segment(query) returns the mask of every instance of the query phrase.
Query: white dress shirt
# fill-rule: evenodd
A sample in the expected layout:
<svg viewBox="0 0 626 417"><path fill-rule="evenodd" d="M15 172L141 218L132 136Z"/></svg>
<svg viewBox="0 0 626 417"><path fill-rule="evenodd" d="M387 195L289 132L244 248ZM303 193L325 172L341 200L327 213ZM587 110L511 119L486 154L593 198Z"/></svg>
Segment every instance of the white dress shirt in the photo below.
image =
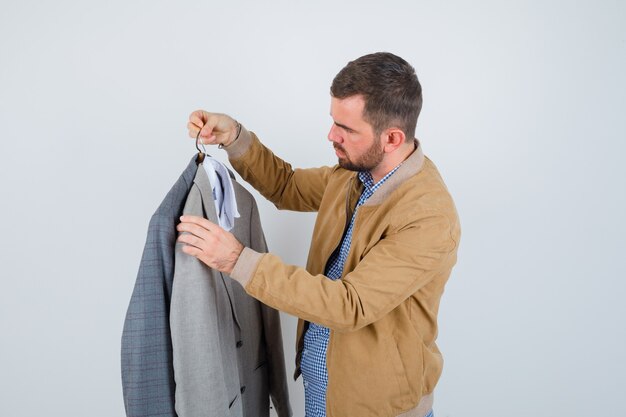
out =
<svg viewBox="0 0 626 417"><path fill-rule="evenodd" d="M233 184L227 168L223 163L207 155L202 164L206 171L212 187L213 195L220 226L229 232L233 228L235 219L240 217L237 206Z"/></svg>

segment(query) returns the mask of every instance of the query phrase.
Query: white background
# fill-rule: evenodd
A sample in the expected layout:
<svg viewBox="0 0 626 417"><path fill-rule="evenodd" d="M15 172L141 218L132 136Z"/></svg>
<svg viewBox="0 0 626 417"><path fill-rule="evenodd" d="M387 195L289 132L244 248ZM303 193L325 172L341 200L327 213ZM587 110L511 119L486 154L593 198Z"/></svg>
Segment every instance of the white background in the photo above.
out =
<svg viewBox="0 0 626 417"><path fill-rule="evenodd" d="M370 52L391 51L414 64L424 89L424 104L417 131L426 154L437 164L456 201L463 229L459 258L441 302L439 343L446 365L436 392L436 416L626 416L623 394L626 371L625 291L626 175L624 164L626 132L626 4L622 1L343 1L218 2L196 1L2 1L0 16L0 243L0 416L124 416L120 374L120 336L145 239L149 218L196 150L185 128L189 112L199 108L231 114L256 133L278 154L298 167L333 165L336 159L326 136L329 126L329 86L334 76L348 61ZM315 215L280 212L255 192L270 249L287 262L304 265ZM295 319L283 314L287 372L293 373ZM295 416L304 416L303 393L300 380L289 385ZM224 151L211 152L225 162Z"/></svg>

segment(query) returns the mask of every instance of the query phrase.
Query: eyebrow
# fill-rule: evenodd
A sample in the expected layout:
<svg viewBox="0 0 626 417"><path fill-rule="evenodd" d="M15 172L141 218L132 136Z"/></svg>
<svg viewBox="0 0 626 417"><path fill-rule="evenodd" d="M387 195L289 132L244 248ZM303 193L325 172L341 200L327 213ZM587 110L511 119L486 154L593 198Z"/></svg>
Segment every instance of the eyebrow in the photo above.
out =
<svg viewBox="0 0 626 417"><path fill-rule="evenodd" d="M339 123L335 121L333 121L335 125L342 128L356 133L356 130L353 129L345 125Z"/></svg>

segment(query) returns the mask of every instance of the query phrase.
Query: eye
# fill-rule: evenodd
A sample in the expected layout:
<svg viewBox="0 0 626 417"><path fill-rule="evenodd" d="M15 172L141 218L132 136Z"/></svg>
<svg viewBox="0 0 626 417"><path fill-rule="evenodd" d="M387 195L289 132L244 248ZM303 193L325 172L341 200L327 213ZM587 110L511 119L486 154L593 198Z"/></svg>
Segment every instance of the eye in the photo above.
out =
<svg viewBox="0 0 626 417"><path fill-rule="evenodd" d="M355 131L346 126L339 124L335 122L334 124L343 131L350 134L355 133Z"/></svg>

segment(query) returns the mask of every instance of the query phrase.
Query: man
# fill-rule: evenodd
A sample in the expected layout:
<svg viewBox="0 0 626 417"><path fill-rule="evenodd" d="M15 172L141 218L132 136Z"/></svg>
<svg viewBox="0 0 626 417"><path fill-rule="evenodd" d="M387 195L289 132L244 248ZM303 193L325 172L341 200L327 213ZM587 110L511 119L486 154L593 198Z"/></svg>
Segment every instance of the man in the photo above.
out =
<svg viewBox="0 0 626 417"><path fill-rule="evenodd" d="M333 121L328 137L338 158L337 166L308 169L294 169L263 146L257 137L227 115L196 111L191 114L188 126L190 136L209 144L220 144L228 153L230 162L240 175L280 209L318 212L306 269L286 264L273 254L261 254L243 246L228 232L202 218L183 216L178 228L186 253L229 275L243 286L247 293L272 307L299 317L295 376L304 375L306 417L383 416L424 416L432 414L433 391L442 371L442 357L435 343L439 301L455 261L460 235L460 227L453 201L434 164L423 155L420 143L415 138L415 129L422 102L421 88L414 70L404 59L389 53L374 53L350 62L334 79L331 88L331 114Z"/></svg>

